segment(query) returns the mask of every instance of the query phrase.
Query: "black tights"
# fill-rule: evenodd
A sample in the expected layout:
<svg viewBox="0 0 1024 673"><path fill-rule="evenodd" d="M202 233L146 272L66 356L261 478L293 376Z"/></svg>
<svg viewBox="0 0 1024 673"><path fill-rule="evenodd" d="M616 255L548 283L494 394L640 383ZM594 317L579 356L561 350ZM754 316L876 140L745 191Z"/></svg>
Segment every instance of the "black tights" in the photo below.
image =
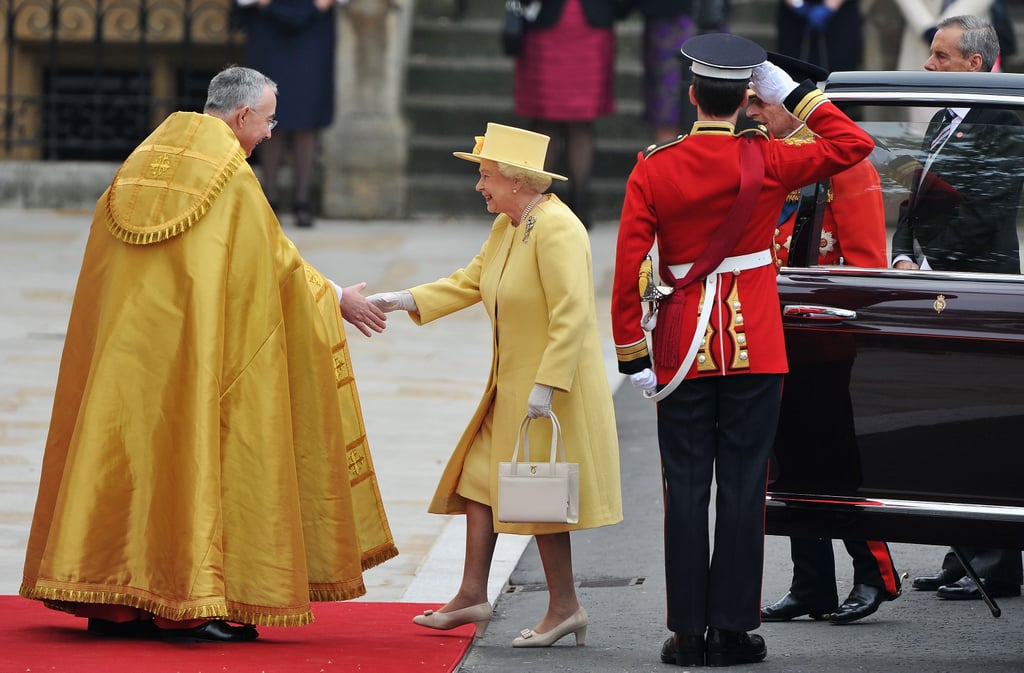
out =
<svg viewBox="0 0 1024 673"><path fill-rule="evenodd" d="M279 183L279 172L286 149L290 147L292 155L293 183L293 208L301 206L310 207L312 182L316 158L318 136L316 128L298 131L277 132L269 139L260 144L260 164L262 172L264 190L269 201L276 206L280 203Z"/></svg>
<svg viewBox="0 0 1024 673"><path fill-rule="evenodd" d="M561 122L544 120L534 120L531 128L552 138L544 170L560 173L560 166L564 164L568 179L568 204L589 229L591 223L589 186L592 169L594 152L594 125L592 121Z"/></svg>

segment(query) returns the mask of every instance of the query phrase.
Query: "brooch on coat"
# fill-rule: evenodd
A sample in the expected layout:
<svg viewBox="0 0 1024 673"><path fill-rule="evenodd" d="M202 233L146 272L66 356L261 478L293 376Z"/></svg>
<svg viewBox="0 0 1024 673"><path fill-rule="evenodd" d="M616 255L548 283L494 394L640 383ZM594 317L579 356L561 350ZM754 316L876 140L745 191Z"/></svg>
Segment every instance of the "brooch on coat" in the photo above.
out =
<svg viewBox="0 0 1024 673"><path fill-rule="evenodd" d="M530 215L527 219L525 223L523 237L522 239L523 243L528 242L529 236L532 229L536 222L535 216Z"/></svg>

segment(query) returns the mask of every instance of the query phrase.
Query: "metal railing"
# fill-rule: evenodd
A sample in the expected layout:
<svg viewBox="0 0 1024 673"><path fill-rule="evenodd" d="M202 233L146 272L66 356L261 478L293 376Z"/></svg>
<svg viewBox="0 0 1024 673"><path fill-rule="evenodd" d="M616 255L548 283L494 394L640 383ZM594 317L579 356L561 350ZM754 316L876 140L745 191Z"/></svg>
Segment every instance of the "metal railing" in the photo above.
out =
<svg viewBox="0 0 1024 673"><path fill-rule="evenodd" d="M234 0L0 0L3 29L0 57L0 158L121 161L170 111L202 109L209 79L227 63L242 62L244 55L244 34L234 17Z"/></svg>

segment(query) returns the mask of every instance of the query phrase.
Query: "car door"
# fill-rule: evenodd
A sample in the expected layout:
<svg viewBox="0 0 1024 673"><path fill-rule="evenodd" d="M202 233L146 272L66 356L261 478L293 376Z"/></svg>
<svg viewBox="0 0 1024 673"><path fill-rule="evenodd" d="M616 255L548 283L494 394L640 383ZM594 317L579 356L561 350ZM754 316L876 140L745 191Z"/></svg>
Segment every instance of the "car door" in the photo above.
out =
<svg viewBox="0 0 1024 673"><path fill-rule="evenodd" d="M768 494L768 533L944 544L971 543L1002 547L1024 546L1024 278L1019 272L1020 177L1024 175L1024 148L1005 157L988 148L951 153L945 161L970 174L971 181L933 159L932 176L920 175L928 161L925 150L937 105L917 106L883 90L851 102L850 113L877 141L870 160L880 178L872 188L881 191L885 224L885 267L868 268L847 263L820 265L818 248L842 244L844 237L877 225L854 213L829 231L830 208L847 195L824 183L804 190L786 267L780 269L778 284L789 360ZM908 256L924 262L920 270L891 269L898 228L915 217L918 227ZM957 236L970 230L972 216L977 230L1000 229L982 245ZM990 205L982 218L966 204L988 198L1008 209L1000 215ZM963 137L992 130L960 125ZM934 194L919 191L930 176L938 186ZM1007 274L1007 258L1016 272ZM997 224L997 216L1014 220Z"/></svg>

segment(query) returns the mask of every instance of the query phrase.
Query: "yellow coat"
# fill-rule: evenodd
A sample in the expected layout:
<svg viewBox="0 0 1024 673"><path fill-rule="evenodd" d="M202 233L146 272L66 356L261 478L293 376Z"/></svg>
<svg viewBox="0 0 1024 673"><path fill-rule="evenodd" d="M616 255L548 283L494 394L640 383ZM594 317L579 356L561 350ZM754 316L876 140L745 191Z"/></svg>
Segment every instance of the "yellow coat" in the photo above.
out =
<svg viewBox="0 0 1024 673"><path fill-rule="evenodd" d="M20 593L57 609L74 610L78 602L133 606L171 620L215 618L252 624L298 626L312 621L310 601L351 599L366 592L361 573L396 554L368 449L335 290L285 238L235 135L221 119L194 113L175 113L131 154L97 205L71 312Z"/></svg>
<svg viewBox="0 0 1024 673"><path fill-rule="evenodd" d="M613 407L596 319L592 262L588 235L577 217L555 196L532 210L537 222L527 233L526 226L513 227L507 215L498 215L479 254L467 266L446 278L410 289L420 312L409 315L421 325L482 301L491 320L493 357L485 393L445 468L429 510L441 514L464 513L465 501L456 491L466 458L488 413L493 410L489 480L490 504L497 502L497 463L511 459L519 426L526 413L528 396L535 383L554 386L553 409L562 425L568 462L580 463L580 516L578 525L498 523L496 509L493 522L498 533L543 534L615 524L622 519L618 445ZM550 445L550 423L539 421L531 424L530 449L547 451Z"/></svg>

